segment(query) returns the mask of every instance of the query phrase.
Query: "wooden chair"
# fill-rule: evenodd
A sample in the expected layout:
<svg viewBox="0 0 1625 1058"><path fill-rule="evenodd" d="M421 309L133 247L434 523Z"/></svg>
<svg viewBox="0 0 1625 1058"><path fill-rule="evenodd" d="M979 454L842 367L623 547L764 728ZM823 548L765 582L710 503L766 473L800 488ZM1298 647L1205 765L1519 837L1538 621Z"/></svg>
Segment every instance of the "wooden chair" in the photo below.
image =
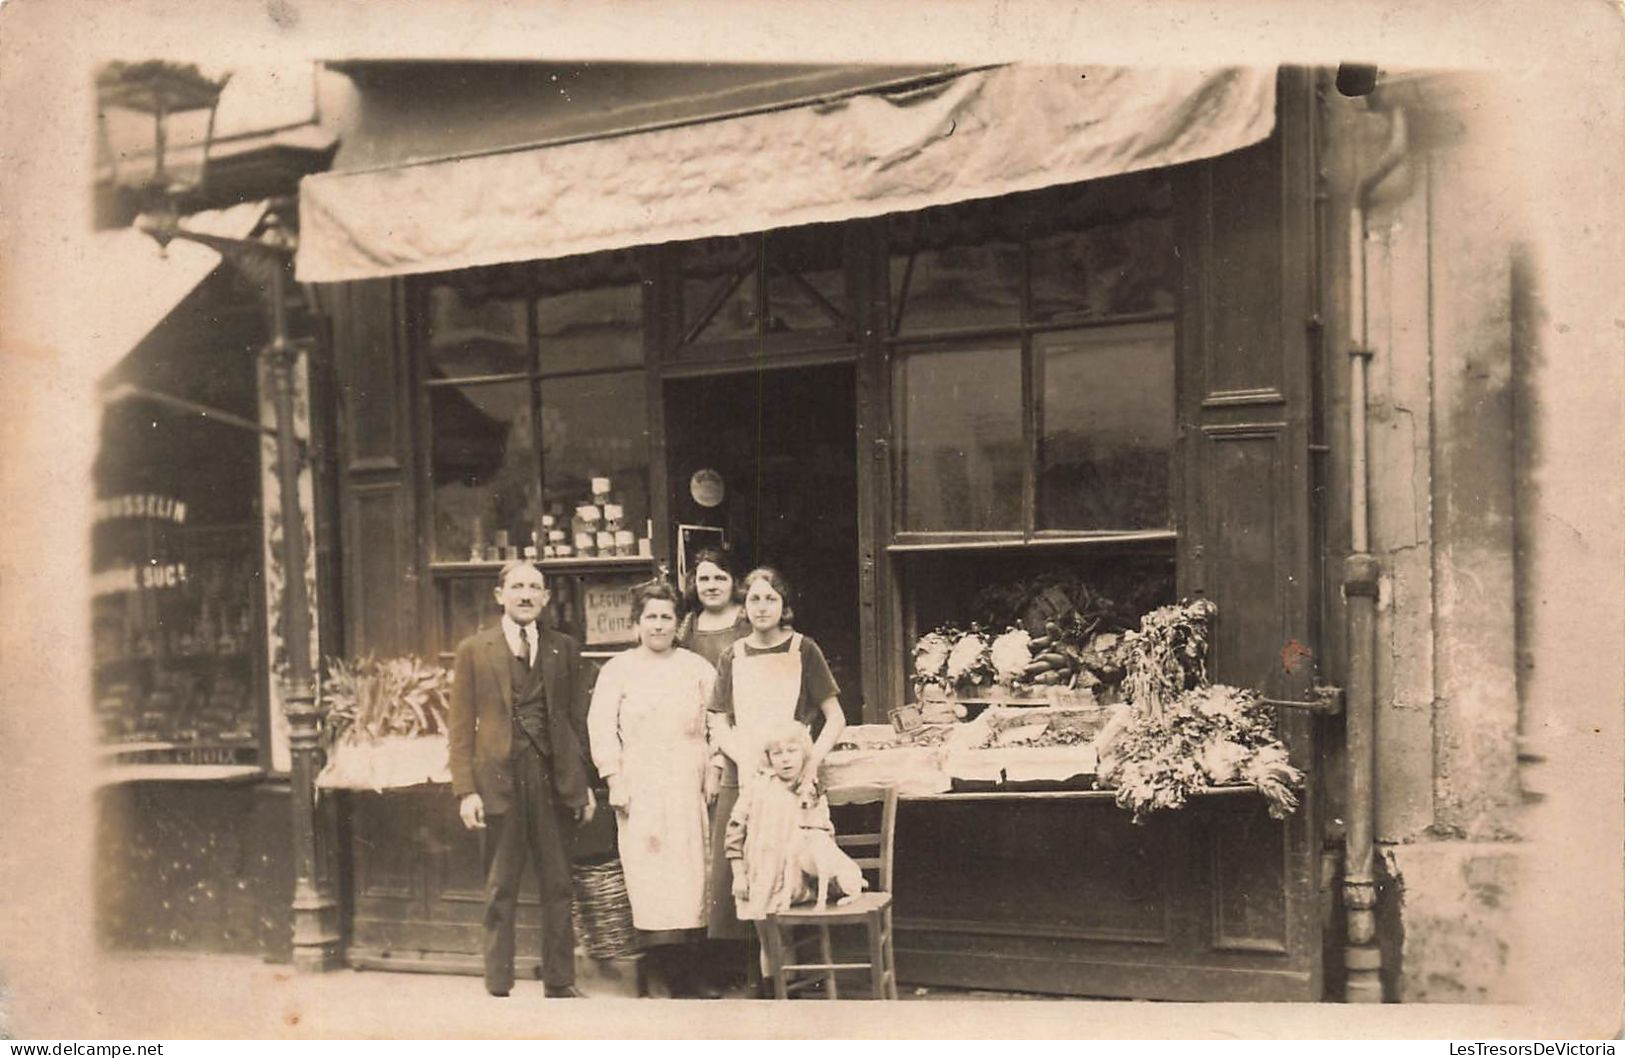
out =
<svg viewBox="0 0 1625 1058"><path fill-rule="evenodd" d="M871 999L898 999L893 946L892 905L893 853L897 798L895 789L865 786L830 791L831 806L878 803L878 828L874 831L836 835L837 844L863 869L870 887L846 904L798 907L768 916L759 927L776 998L786 999L796 992L822 983L825 998L839 999L837 973L868 970ZM867 961L859 961L859 953L838 962L832 940L831 928L860 925L865 928ZM807 953L803 950L816 942L817 952Z"/></svg>

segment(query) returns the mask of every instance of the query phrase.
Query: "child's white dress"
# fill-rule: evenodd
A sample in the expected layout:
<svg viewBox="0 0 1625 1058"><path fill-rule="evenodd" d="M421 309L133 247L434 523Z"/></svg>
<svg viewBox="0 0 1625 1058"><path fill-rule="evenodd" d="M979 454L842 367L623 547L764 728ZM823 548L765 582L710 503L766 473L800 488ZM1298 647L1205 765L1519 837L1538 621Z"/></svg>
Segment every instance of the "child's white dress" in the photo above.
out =
<svg viewBox="0 0 1625 1058"><path fill-rule="evenodd" d="M745 785L728 823L724 846L730 859L742 859L749 892L745 898L736 898L736 916L743 921L758 920L816 898L814 887L801 873L794 855L802 829L818 829L834 834L827 798L819 789L805 796L773 773L765 769Z"/></svg>

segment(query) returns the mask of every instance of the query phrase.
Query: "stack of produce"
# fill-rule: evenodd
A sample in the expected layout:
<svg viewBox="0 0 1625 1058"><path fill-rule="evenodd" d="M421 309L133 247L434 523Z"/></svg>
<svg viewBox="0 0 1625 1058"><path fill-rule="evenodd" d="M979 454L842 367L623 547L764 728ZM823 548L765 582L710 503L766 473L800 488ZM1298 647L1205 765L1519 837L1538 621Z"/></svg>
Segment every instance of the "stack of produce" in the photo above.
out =
<svg viewBox="0 0 1625 1058"><path fill-rule="evenodd" d="M1137 823L1156 810L1181 807L1192 793L1212 786L1243 783L1253 786L1266 797L1272 817L1283 818L1297 808L1298 800L1294 788L1302 785L1303 775L1288 761L1288 751L1275 735L1273 714L1254 691L1214 684L1182 692L1166 713L1136 712L1122 726L1112 725L1099 740L1100 764L1097 776L1102 785L1117 788L1116 803L1131 810Z"/></svg>
<svg viewBox="0 0 1625 1058"><path fill-rule="evenodd" d="M1125 670L1123 693L1140 714L1163 715L1182 692L1205 684L1211 623L1218 609L1209 600L1199 599L1179 605L1160 607L1141 618L1139 631L1125 633L1121 647Z"/></svg>

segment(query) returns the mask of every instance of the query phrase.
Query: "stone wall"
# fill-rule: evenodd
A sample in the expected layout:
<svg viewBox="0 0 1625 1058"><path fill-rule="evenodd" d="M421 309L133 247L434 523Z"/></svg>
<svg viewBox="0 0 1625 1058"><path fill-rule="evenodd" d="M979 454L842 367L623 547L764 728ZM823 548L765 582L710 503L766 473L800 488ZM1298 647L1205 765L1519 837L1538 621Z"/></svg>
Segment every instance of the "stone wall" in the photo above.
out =
<svg viewBox="0 0 1625 1058"><path fill-rule="evenodd" d="M1480 108L1484 84L1444 78L1405 83L1389 100L1404 104L1412 138L1406 160L1383 185L1368 216L1369 414L1372 550L1383 566L1376 645L1377 836L1382 852L1387 998L1409 1002L1511 1001L1514 933L1510 909L1524 849L1517 832L1519 724L1514 466L1518 443L1513 404L1513 263L1519 239L1518 196L1508 193L1505 144Z"/></svg>

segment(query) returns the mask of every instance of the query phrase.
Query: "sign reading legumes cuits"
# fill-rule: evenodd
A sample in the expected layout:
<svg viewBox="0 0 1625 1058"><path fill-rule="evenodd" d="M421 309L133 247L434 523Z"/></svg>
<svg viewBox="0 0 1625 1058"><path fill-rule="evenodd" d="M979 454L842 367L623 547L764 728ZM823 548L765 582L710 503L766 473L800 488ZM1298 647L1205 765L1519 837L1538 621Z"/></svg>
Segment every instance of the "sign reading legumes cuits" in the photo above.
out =
<svg viewBox="0 0 1625 1058"><path fill-rule="evenodd" d="M583 601L585 646L622 645L636 642L636 634L630 611L635 582L615 580L600 580L586 579L583 584Z"/></svg>

